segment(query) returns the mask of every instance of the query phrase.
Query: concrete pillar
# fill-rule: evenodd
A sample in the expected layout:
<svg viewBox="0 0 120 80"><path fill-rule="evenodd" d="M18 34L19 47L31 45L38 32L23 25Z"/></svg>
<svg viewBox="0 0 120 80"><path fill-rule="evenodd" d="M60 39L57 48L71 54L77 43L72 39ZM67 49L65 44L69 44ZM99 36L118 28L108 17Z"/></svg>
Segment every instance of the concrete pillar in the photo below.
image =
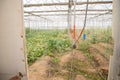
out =
<svg viewBox="0 0 120 80"><path fill-rule="evenodd" d="M24 77L23 78L22 80L27 80L27 67L25 51L25 36L24 31L25 31L23 27L23 9L22 0L0 0L0 80L8 80L12 77L16 75L20 72L22 73Z"/></svg>
<svg viewBox="0 0 120 80"><path fill-rule="evenodd" d="M113 35L112 34L114 41L114 48L113 61L111 62L114 62L110 65L111 67L111 68L109 76L109 80L120 80L120 0L113 0L113 23L112 27Z"/></svg>

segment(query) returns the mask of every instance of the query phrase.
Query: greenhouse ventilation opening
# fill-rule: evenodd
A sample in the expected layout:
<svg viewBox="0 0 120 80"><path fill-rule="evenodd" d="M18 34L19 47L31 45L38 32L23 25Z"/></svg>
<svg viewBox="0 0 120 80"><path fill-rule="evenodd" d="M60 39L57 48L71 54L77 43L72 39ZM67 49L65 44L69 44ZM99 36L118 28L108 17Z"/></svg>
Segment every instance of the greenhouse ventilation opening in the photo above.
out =
<svg viewBox="0 0 120 80"><path fill-rule="evenodd" d="M80 80L89 78L93 79L97 79L103 80L108 78L103 74L105 70L101 71L103 69L96 67L101 65L110 60L109 70L109 74L107 74L109 80L120 80L119 71L120 73L120 65L119 61L120 57L119 58L120 49L119 51L120 45L119 39L120 37L119 26L120 16L119 18L120 12L119 8L120 6L120 0L89 0L88 4L88 8L86 29L84 32L86 40L80 39L78 47L78 50L74 50L75 54L72 58L74 60L68 60L67 64L64 61L71 56L72 51L70 46L72 42L68 36L68 31L74 32L74 37L78 38L78 32L80 32L83 26L86 8L87 0L9 0L2 0L0 3L0 40L0 80L8 80L13 77L17 76L23 80L50 80L54 79L61 80ZM114 49L113 54L110 59L110 54L106 54L112 52L109 46L113 43L107 44L107 48L105 45L107 43L111 40L107 40L108 35L111 31L109 31L111 25L112 25L112 34L114 41ZM96 62L96 66L89 65L84 61L77 60L80 56L80 60L84 57L88 60L92 58ZM101 54L96 54L97 49L101 44L106 50L105 54L99 53ZM98 75L94 74L94 72L90 73L85 71L91 70L87 66L94 68ZM106 58L97 60L98 56L98 55ZM35 65L41 65L41 67L36 68ZM107 32L100 30L107 29ZM98 62L101 61L106 60L102 63ZM73 63L73 67L69 65ZM99 30L102 33L98 34ZM85 57L81 54L84 53ZM67 30L68 26L70 29ZM50 64L48 65L47 60ZM26 29L26 34L24 33ZM81 66L82 68L77 67ZM42 77L35 76L37 75ZM92 29L92 31L88 30ZM71 8L68 7L71 6ZM99 39L98 36L96 36L99 35ZM75 34L76 31L76 36ZM101 49L103 48L98 48ZM105 50L100 50L103 51ZM104 46L103 45L104 42ZM77 55L77 59L76 58Z"/></svg>

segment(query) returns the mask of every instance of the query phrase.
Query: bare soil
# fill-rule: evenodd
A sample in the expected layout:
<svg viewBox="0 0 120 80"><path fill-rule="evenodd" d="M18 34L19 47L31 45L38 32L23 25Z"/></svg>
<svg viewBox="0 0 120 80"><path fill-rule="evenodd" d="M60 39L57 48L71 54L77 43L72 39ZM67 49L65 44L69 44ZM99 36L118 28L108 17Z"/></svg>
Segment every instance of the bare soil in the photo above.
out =
<svg viewBox="0 0 120 80"><path fill-rule="evenodd" d="M59 61L51 64L51 60L54 58L47 56L43 56L39 58L41 59L39 59L33 64L29 67L29 80L69 80L70 78L70 72L69 70L70 66L70 62L71 64L72 60L74 60L72 64L75 66L73 66L74 70L72 75L73 79L74 80L95 80L96 78L96 74L99 74L97 75L103 78L99 79L100 80L105 80L104 77L106 77L108 74L109 58L107 61L103 55L105 52L105 48L108 47L111 49L113 48L113 46L109 44L110 45L103 44L105 43L101 43L97 45L95 44L90 47L89 51L93 56L91 61L83 52L78 50L74 50L74 55L72 51L69 51L65 53L61 56L59 56ZM97 47L101 47L99 49L99 51ZM109 57L108 55L107 59ZM97 65L97 66L94 65L98 64ZM109 55L111 54L106 54ZM93 74L93 78L92 76ZM91 78L93 79L90 79Z"/></svg>

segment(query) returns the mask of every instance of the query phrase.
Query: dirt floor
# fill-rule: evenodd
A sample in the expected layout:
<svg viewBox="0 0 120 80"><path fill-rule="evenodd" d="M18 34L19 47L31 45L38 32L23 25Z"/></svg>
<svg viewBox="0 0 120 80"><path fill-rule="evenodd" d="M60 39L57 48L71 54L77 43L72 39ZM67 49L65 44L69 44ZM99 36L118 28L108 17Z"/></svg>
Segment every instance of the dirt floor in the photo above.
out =
<svg viewBox="0 0 120 80"><path fill-rule="evenodd" d="M110 54L112 54L112 53L108 51L113 49L113 46L111 44L107 45L109 44L98 43L100 44L95 45L97 44L92 45L89 50L89 53L84 53L84 52L79 50L69 51L59 56L54 58L52 57L47 56L43 56L39 59L33 64L29 67L29 80L106 80L108 74L109 58ZM107 52L106 48L109 48Z"/></svg>

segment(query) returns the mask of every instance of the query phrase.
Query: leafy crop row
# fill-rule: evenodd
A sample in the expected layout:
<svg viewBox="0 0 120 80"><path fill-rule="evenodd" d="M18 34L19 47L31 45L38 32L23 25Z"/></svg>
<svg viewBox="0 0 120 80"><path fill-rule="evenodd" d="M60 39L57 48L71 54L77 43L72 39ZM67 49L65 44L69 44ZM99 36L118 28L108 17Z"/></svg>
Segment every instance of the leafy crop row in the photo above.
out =
<svg viewBox="0 0 120 80"><path fill-rule="evenodd" d="M70 50L71 46L71 44L68 33L67 34L67 30L30 30L28 27L26 30L27 49L27 54L28 60L28 64L31 64L41 56L44 55L48 55L54 57L56 56L56 54L64 53L66 51ZM112 42L112 38L111 34L112 36L111 29L109 28L105 29L89 29L85 30L86 35L87 33L87 37L86 41L82 41L79 46L79 49L82 51L87 52L91 44L95 44L101 42L106 43L110 43Z"/></svg>
<svg viewBox="0 0 120 80"><path fill-rule="evenodd" d="M31 31L30 33L29 29L26 29L26 33L27 45L27 54L28 62L29 66L31 64L41 56L44 55L48 55L53 57L56 55L54 54L61 53L62 53L68 50L69 50L69 49L71 45L70 40L69 42L69 38L66 32L67 31L62 31L58 30L60 31L56 30L57 31L53 30L45 30L41 31L43 30Z"/></svg>

